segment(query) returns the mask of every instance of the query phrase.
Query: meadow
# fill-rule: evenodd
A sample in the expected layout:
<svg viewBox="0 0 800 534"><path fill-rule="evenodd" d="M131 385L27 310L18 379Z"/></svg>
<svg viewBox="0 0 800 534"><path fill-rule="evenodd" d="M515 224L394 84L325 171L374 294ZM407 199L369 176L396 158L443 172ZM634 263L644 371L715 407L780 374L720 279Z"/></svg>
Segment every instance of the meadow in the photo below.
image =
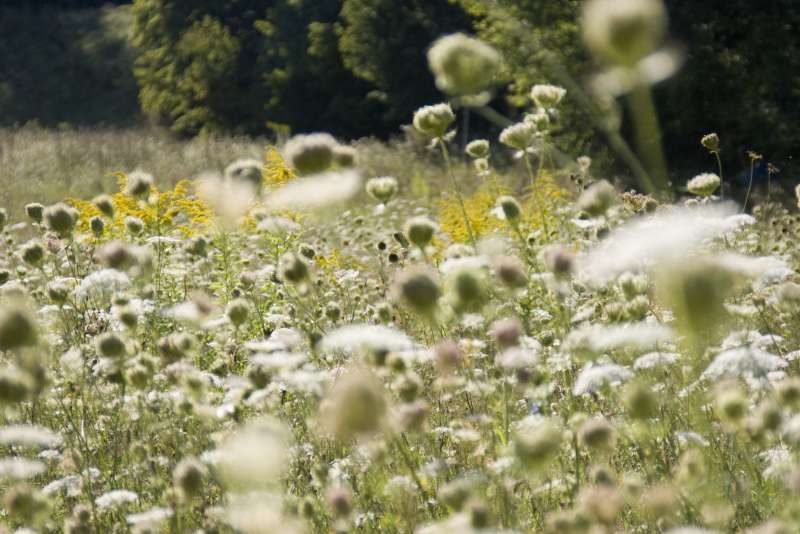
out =
<svg viewBox="0 0 800 534"><path fill-rule="evenodd" d="M545 82L529 88L528 113L493 137L460 144L457 117L465 107L494 118L485 98L500 54L484 42L458 33L438 40L428 54L443 101L418 109L403 140L342 142L325 133L300 134L284 140L206 136L183 142L151 130L47 130L35 127L0 131L0 532L290 534L311 532L470 533L791 533L800 531L800 358L799 199L747 191L742 203L733 200L721 177L725 136L709 132L695 146L708 155L708 168L669 184L648 90L667 70L641 66L659 52L651 38L662 13L656 0L619 2L626 9L608 10L611 0L592 0L586 39L591 49L619 66L604 77L634 109L635 150L613 131L608 137L636 190L612 178L587 155L570 158L554 144L563 102L586 97ZM751 177L761 155L750 153Z"/></svg>

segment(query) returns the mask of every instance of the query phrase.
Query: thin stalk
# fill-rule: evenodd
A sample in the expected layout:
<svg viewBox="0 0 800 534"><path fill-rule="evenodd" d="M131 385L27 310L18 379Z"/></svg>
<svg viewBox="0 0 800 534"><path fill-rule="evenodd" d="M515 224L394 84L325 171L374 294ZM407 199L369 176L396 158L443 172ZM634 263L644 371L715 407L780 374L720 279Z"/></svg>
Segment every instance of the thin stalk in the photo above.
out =
<svg viewBox="0 0 800 534"><path fill-rule="evenodd" d="M531 164L529 156L526 151L523 157L531 184L532 192L536 200L536 205L537 203L540 219L540 223L547 239L549 235L549 230L544 212L544 205L540 193L539 186ZM541 164L539 171L541 174Z"/></svg>
<svg viewBox="0 0 800 534"><path fill-rule="evenodd" d="M751 193L754 176L754 171L755 159L751 158L750 174L748 188L744 202L742 213L746 212L748 201Z"/></svg>
<svg viewBox="0 0 800 534"><path fill-rule="evenodd" d="M722 164L720 156L719 151L715 151L714 153L717 163L718 167L718 171L720 179L720 193L721 199L724 199L724 180Z"/></svg>
<svg viewBox="0 0 800 534"><path fill-rule="evenodd" d="M650 175L655 181L656 193L667 193L669 189L667 174L667 167L661 144L661 135L657 113L649 85L640 84L629 93L628 102L634 129L638 151L646 163Z"/></svg>
<svg viewBox="0 0 800 534"><path fill-rule="evenodd" d="M476 245L476 242L462 196L459 189L457 181L453 172L448 149L443 138L439 138L438 141L446 166L448 174L451 180L453 189L459 203L462 214L470 242L474 249Z"/></svg>

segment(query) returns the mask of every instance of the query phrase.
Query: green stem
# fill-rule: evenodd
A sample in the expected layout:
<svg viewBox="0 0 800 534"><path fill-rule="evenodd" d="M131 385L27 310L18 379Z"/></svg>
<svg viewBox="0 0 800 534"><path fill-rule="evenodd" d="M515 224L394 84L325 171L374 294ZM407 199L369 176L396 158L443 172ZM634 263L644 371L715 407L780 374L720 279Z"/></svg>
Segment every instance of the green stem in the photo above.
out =
<svg viewBox="0 0 800 534"><path fill-rule="evenodd" d="M754 170L755 160L751 158L750 174L748 188L743 206L742 213L746 212L748 201L751 193L754 176Z"/></svg>
<svg viewBox="0 0 800 534"><path fill-rule="evenodd" d="M655 193L668 194L669 188L667 173L667 167L661 144L661 136L658 118L650 87L644 84L639 84L627 97L636 138L638 151L648 167L649 174L655 180Z"/></svg>
<svg viewBox="0 0 800 534"><path fill-rule="evenodd" d="M717 161L718 169L720 180L720 195L723 200L724 198L724 181L722 165L721 159L718 151L715 151L714 154Z"/></svg>
<svg viewBox="0 0 800 534"><path fill-rule="evenodd" d="M444 138L439 138L438 141L446 165L447 171L452 183L453 189L459 203L462 214L471 245L474 249L476 246L476 242L462 196L460 192L456 178L453 172L450 157L445 142Z"/></svg>

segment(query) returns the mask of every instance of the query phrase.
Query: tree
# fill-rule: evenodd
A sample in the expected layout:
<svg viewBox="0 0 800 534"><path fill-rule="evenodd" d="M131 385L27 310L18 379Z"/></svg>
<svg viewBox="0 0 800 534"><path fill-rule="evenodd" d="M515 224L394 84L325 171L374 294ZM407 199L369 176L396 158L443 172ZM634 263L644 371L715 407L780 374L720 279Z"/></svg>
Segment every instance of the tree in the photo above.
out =
<svg viewBox="0 0 800 534"><path fill-rule="evenodd" d="M399 2L392 0L345 0L342 6L340 23L336 26L339 36L339 46L344 64L357 76L371 83L375 89L372 96L385 103L386 112L383 118L386 125L392 128L399 124L408 122L413 112L422 105L434 103L444 98L435 85L427 65L426 52L431 43L441 35L458 31L470 32L472 22L463 9L447 0L410 0Z"/></svg>

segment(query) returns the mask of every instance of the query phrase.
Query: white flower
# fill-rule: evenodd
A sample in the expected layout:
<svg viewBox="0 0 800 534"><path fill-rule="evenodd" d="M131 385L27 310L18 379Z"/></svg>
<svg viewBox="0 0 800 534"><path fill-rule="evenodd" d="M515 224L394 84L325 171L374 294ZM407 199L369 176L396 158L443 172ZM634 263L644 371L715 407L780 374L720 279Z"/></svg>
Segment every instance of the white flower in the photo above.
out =
<svg viewBox="0 0 800 534"><path fill-rule="evenodd" d="M762 473L765 478L772 479L781 479L790 473L794 466L791 452L785 446L781 445L762 452L758 455L760 459L764 460L767 464Z"/></svg>
<svg viewBox="0 0 800 534"><path fill-rule="evenodd" d="M122 505L135 502L138 500L138 495L134 492L123 489L118 489L107 492L98 497L95 501L96 505L100 508L105 509Z"/></svg>
<svg viewBox="0 0 800 534"><path fill-rule="evenodd" d="M264 205L271 210L275 211L288 210L300 210L307 211L319 209L338 204L342 204L360 192L361 188L361 178L359 174L352 170L329 172L296 179L289 182L279 189L267 195L264 200Z"/></svg>
<svg viewBox="0 0 800 534"><path fill-rule="evenodd" d="M719 187L721 183L720 177L718 175L711 173L704 173L696 176L687 182L687 188L690 193L703 197L707 197L713 194Z"/></svg>
<svg viewBox="0 0 800 534"><path fill-rule="evenodd" d="M166 520L172 517L174 514L173 509L156 507L139 513L129 514L126 517L127 522L132 526L141 527L148 527L154 529Z"/></svg>
<svg viewBox="0 0 800 534"><path fill-rule="evenodd" d="M724 233L724 219L734 212L734 206L727 204L686 208L677 208L644 218L638 218L613 231L609 236L580 259L581 270L584 277L601 282L607 281L625 271L635 271L650 265L685 261L689 253L695 249L705 241Z"/></svg>
<svg viewBox="0 0 800 534"><path fill-rule="evenodd" d="M702 374L701 379L716 381L722 378L742 378L757 382L767 379L770 372L777 371L787 367L788 363L783 358L755 347L740 347L720 352Z"/></svg>
<svg viewBox="0 0 800 534"><path fill-rule="evenodd" d="M672 352L651 352L638 357L633 364L634 370L643 370L669 366L677 362L680 358L680 354Z"/></svg>
<svg viewBox="0 0 800 534"><path fill-rule="evenodd" d="M593 364L589 362L581 370L577 378L573 387L573 393L578 396L594 392L605 385L609 385L613 386L618 385L628 380L633 377L633 373L626 368L616 364Z"/></svg>
<svg viewBox="0 0 800 534"><path fill-rule="evenodd" d="M530 95L532 99L539 107L547 109L557 106L563 99L567 92L564 88L557 86L546 84L539 84L532 87Z"/></svg>
<svg viewBox="0 0 800 534"><path fill-rule="evenodd" d="M512 347L497 355L495 362L497 366L507 370L525 369L535 367L539 362L539 356L538 352L518 347Z"/></svg>
<svg viewBox="0 0 800 534"><path fill-rule="evenodd" d="M45 464L39 461L26 459L21 457L7 457L5 458L0 458L0 478L9 478L17 480L24 480L38 475L42 473L46 470Z"/></svg>
<svg viewBox="0 0 800 534"><path fill-rule="evenodd" d="M5 445L19 445L29 447L38 447L45 448L58 446L62 441L60 436L46 428L33 425L8 425L10 426L0 427L0 444Z"/></svg>
<svg viewBox="0 0 800 534"><path fill-rule="evenodd" d="M114 269L102 269L91 273L83 279L75 291L76 298L81 301L96 300L105 303L115 294L128 289L131 285L131 281L127 274Z"/></svg>
<svg viewBox="0 0 800 534"><path fill-rule="evenodd" d="M67 496L73 497L78 496L81 492L82 485L80 476L76 475L68 475L64 477L53 481L46 485L42 490L45 495L50 495L55 494L65 489Z"/></svg>
<svg viewBox="0 0 800 534"><path fill-rule="evenodd" d="M386 326L362 324L353 324L340 327L330 332L323 337L320 346L322 350L333 351L352 351L358 349L365 349L371 351L397 351L408 350L413 347L413 342L405 333Z"/></svg>
<svg viewBox="0 0 800 534"><path fill-rule="evenodd" d="M616 325L602 325L590 324L570 332L564 341L563 349L574 353L581 352L600 353L607 352L627 347L631 347L641 350L654 348L660 343L670 341L673 337L672 330L662 325L649 324L644 322Z"/></svg>

